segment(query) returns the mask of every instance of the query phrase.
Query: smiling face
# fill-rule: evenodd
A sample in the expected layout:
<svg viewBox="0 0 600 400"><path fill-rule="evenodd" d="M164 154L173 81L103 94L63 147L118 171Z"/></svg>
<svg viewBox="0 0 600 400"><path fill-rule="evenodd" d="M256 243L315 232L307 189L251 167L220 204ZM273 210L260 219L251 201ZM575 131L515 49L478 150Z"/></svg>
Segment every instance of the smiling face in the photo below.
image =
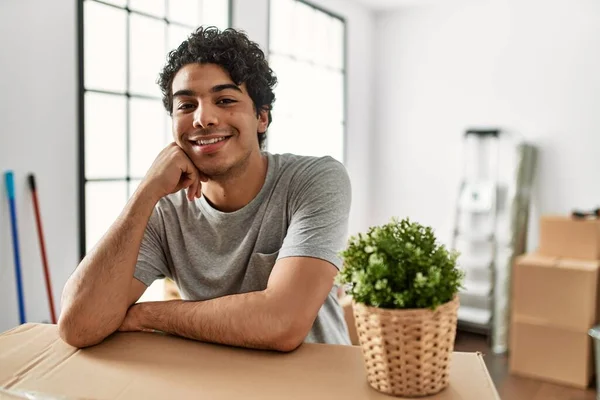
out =
<svg viewBox="0 0 600 400"><path fill-rule="evenodd" d="M242 171L252 157L260 157L260 149L256 132L265 132L268 124L268 111L261 111L258 116L253 103L244 84L237 86L224 69L215 64L201 64L195 63L186 65L177 72L172 82L173 104L172 114L174 139L201 172L213 179Z"/></svg>

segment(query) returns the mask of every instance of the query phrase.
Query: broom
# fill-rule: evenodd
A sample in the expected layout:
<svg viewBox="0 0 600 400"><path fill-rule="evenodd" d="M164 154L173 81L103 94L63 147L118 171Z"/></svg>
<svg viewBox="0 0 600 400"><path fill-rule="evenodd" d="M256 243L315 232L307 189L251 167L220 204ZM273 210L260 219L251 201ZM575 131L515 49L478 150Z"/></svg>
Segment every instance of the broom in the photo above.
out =
<svg viewBox="0 0 600 400"><path fill-rule="evenodd" d="M45 243L39 207L35 177L33 174L29 174L28 179L29 185L31 192L36 220L36 223L39 242L45 278L46 288L52 323L55 324L57 323L52 292L52 288L47 258Z"/></svg>
<svg viewBox="0 0 600 400"><path fill-rule="evenodd" d="M8 196L11 221L11 227L15 269L15 273L19 310L20 324L26 323L24 298L21 273L20 257L17 227L14 180L14 175L12 171L7 171L5 174L5 178L6 188Z"/></svg>

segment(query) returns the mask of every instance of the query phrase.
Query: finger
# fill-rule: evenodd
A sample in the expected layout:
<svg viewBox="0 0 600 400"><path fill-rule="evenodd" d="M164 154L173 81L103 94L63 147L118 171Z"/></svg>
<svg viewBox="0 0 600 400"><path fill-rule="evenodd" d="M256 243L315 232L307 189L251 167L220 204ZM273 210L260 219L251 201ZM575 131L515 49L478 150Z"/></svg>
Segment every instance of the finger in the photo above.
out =
<svg viewBox="0 0 600 400"><path fill-rule="evenodd" d="M193 187L194 187L192 194L192 200L194 200L198 198L198 193L200 189L200 181L196 179L196 180Z"/></svg>
<svg viewBox="0 0 600 400"><path fill-rule="evenodd" d="M200 181L199 182L197 186L197 189L196 198L200 198L201 196L202 190L201 192L202 186L202 185Z"/></svg>
<svg viewBox="0 0 600 400"><path fill-rule="evenodd" d="M180 180L177 186L173 192L177 192L181 190L185 190L186 192L186 196L189 200L189 197L190 193L193 193L191 187L194 181L194 180L190 178L189 174L185 172L181 174Z"/></svg>
<svg viewBox="0 0 600 400"><path fill-rule="evenodd" d="M188 188L187 195L187 197L189 201L193 201L197 191L197 183L196 185L197 179L193 179L191 184Z"/></svg>
<svg viewBox="0 0 600 400"><path fill-rule="evenodd" d="M194 166L192 174L191 172L190 175L190 179L192 180L192 184L190 187L190 192L191 190L190 197L190 201L194 200L198 196L198 192L200 187L200 183L201 183L199 179L198 172Z"/></svg>

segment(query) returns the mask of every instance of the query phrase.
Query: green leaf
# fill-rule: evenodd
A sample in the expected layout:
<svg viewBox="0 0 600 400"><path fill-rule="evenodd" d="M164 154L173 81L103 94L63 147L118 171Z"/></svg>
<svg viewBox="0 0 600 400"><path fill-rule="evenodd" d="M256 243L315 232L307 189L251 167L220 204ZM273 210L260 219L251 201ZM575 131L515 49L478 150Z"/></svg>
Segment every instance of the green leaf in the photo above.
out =
<svg viewBox="0 0 600 400"><path fill-rule="evenodd" d="M454 250L450 251L443 245L439 244L431 227L423 226L406 218L401 220L394 216L388 224L372 227L367 231L349 238L346 248L340 254L344 261L344 266L336 278L336 283L347 286L347 291L356 301L370 306L386 308L434 308L452 299L461 287L464 273L457 268L458 253Z"/></svg>

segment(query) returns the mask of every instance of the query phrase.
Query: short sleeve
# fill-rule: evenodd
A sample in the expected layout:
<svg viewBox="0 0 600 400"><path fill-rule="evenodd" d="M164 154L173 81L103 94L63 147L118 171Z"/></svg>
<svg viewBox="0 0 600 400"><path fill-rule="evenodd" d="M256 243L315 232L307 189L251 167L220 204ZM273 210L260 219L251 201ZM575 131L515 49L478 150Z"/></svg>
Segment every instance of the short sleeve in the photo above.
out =
<svg viewBox="0 0 600 400"><path fill-rule="evenodd" d="M287 257L314 257L330 262L339 270L343 264L339 255L347 240L348 221L351 202L351 183L345 167L339 162L331 157L324 157L318 159L299 174L299 178L290 183L288 211L291 215L291 220L282 247L279 252L279 259Z"/></svg>
<svg viewBox="0 0 600 400"><path fill-rule="evenodd" d="M164 248L162 244L164 240L161 237L161 232L164 232L164 223L160 213L160 209L156 206L148 222L140 248L134 273L134 277L148 286L158 279L170 276L169 270L167 264Z"/></svg>

